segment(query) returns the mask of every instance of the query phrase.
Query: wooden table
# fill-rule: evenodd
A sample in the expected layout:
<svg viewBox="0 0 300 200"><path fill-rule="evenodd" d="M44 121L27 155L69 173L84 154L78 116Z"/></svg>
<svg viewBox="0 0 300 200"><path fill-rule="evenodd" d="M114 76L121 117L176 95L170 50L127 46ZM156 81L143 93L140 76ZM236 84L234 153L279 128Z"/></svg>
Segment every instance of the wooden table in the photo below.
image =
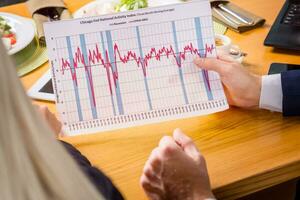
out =
<svg viewBox="0 0 300 200"><path fill-rule="evenodd" d="M300 177L300 117L283 118L280 113L272 113L268 111L256 110L245 110L232 108L228 111L207 116L180 120L126 129L93 135L64 138L81 150L91 161L94 165L100 168L109 176L120 189L127 199L142 200L146 198L139 184L139 179L144 164L148 156L163 135L170 135L175 128L179 127L193 139L206 157L213 190L217 197L221 199L235 199L289 180ZM249 54L245 61L245 66L250 70L259 74L266 74L271 62L284 62L300 64L299 54L289 52L275 51L271 48L263 46L263 41L267 34L272 23L283 4L284 0L267 1L259 0L252 0L244 1L232 0L232 1L264 18L268 21L264 27L241 34L230 31L226 34L232 38L234 43L238 45ZM43 67L22 78L26 90L47 70L48 66L46 63ZM25 16L29 16L24 4L0 8L0 11L10 12ZM87 0L67 0L66 3L72 12L89 1ZM41 104L46 104L55 112L54 104L43 102L35 102Z"/></svg>

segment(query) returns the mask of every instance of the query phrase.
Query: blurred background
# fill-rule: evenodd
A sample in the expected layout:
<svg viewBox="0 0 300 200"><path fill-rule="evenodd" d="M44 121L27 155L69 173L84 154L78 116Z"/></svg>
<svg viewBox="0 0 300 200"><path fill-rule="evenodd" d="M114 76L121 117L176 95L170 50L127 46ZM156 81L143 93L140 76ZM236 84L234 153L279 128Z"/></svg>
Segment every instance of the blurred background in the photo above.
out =
<svg viewBox="0 0 300 200"><path fill-rule="evenodd" d="M17 3L25 2L27 0L0 0L0 7L3 6L4 6Z"/></svg>

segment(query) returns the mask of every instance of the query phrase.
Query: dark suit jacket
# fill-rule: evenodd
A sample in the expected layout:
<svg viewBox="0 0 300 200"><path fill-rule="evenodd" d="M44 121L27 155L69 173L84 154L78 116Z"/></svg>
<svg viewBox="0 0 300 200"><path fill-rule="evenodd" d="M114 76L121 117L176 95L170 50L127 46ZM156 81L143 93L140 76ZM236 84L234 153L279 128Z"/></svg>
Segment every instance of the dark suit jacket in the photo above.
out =
<svg viewBox="0 0 300 200"><path fill-rule="evenodd" d="M9 5L23 2L27 1L25 0L0 0L0 7Z"/></svg>
<svg viewBox="0 0 300 200"><path fill-rule="evenodd" d="M78 164L83 172L90 180L95 186L105 199L110 200L122 200L124 199L121 194L118 190L113 184L108 177L105 176L101 171L96 168L92 166L88 159L79 152L76 148L69 144L65 142L61 141L61 142L66 149Z"/></svg>
<svg viewBox="0 0 300 200"><path fill-rule="evenodd" d="M300 70L291 70L293 71L289 71L283 72L281 74L282 88L283 94L283 115L286 116L291 116L300 115Z"/></svg>

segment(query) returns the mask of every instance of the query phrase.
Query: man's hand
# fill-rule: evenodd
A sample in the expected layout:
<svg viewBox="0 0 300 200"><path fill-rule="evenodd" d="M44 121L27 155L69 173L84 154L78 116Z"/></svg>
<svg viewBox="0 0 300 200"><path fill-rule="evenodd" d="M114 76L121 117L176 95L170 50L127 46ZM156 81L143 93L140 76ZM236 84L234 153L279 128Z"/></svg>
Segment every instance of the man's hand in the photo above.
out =
<svg viewBox="0 0 300 200"><path fill-rule="evenodd" d="M43 106L35 105L36 108L38 112L47 123L54 133L57 138L59 136L61 132L62 126L61 122L58 120L54 114L50 112L47 106Z"/></svg>
<svg viewBox="0 0 300 200"><path fill-rule="evenodd" d="M242 65L236 62L229 57L221 56L217 58L219 59L213 58L196 58L194 62L197 66L202 69L211 70L219 73L222 82L224 86L225 91L228 101L230 105L236 106L244 108L254 108L258 107L260 98L261 88L261 77L257 75L252 74L245 69L244 69Z"/></svg>

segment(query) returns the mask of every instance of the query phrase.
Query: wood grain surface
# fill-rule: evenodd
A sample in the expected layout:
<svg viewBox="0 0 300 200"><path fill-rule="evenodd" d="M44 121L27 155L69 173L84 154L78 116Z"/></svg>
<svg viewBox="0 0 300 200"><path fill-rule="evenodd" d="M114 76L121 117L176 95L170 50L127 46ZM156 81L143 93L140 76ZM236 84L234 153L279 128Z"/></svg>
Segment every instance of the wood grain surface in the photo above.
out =
<svg viewBox="0 0 300 200"><path fill-rule="evenodd" d="M300 177L300 117L283 118L281 114L260 110L244 110L236 108L232 108L228 111L207 116L185 119L138 127L91 135L65 138L64 139L79 148L81 152L89 158L93 164L101 169L109 176L120 189L126 198L131 200L142 200L147 199L139 184L139 178L144 164L152 149L157 145L160 138L164 135L170 135L175 128L179 127L193 139L207 160L210 178L214 192L219 199L234 199L295 178ZM284 51L274 51L271 47L263 47L263 42L276 16L285 0L266 1L262 0L250 0L246 1L231 0L240 6L251 11L260 16L266 18L267 22L264 27L241 34L239 34L228 30L227 35L248 54L244 64L249 70L259 74L266 74L272 62L284 62L300 64L299 53ZM28 89L47 69L49 65L45 64L44 66L22 78L25 88ZM0 9L0 11L10 12L29 17L24 4L20 4ZM65 0L66 4L72 12L89 1L85 0ZM55 106L51 103L36 101L35 103L48 105L55 113Z"/></svg>

